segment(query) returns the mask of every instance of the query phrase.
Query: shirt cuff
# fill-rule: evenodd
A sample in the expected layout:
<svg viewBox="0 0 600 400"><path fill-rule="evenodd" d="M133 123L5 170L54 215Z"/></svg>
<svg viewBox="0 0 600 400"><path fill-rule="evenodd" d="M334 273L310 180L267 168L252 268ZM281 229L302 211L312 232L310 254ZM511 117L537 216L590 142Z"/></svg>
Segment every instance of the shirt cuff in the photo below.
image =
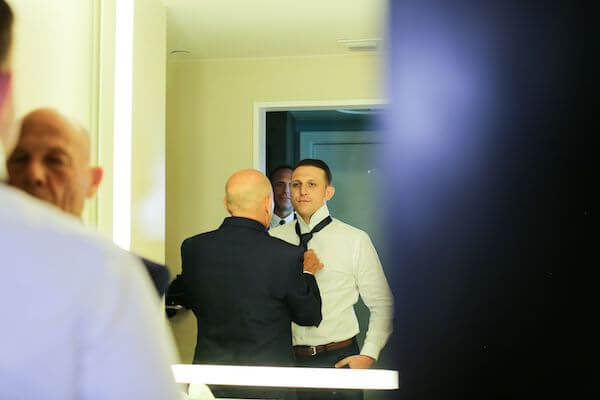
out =
<svg viewBox="0 0 600 400"><path fill-rule="evenodd" d="M378 346L372 343L364 343L360 353L361 355L365 355L377 360L380 352L381 350Z"/></svg>
<svg viewBox="0 0 600 400"><path fill-rule="evenodd" d="M303 273L311 275L315 276L314 275L312 272L304 270Z"/></svg>

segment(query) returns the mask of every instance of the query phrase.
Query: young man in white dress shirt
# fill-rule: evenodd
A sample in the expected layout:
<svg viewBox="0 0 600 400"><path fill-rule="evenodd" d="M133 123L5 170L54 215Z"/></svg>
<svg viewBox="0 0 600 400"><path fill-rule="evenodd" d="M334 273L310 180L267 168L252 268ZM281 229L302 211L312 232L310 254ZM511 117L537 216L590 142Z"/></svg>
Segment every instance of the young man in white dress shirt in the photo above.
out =
<svg viewBox="0 0 600 400"><path fill-rule="evenodd" d="M369 368L376 360L392 332L393 308L393 298L376 251L367 233L330 217L326 202L333 197L335 190L331 184L332 178L330 169L323 160L306 159L299 162L294 169L291 184L292 203L298 216L297 223L283 225L270 231L272 236L315 250L325 267L316 279L321 290L323 319L319 327L302 327L293 324L292 330L294 347L298 366L311 367L332 367ZM360 329L353 307L360 295L370 311L369 325L363 346L360 350L355 338ZM362 398L362 391L320 391L304 394L311 399L350 399Z"/></svg>

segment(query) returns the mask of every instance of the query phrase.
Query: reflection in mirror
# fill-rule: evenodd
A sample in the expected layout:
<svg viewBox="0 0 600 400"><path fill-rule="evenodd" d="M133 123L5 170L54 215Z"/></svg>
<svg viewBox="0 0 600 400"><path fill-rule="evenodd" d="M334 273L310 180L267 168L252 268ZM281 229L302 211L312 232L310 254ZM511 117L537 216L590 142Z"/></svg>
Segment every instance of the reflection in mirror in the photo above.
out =
<svg viewBox="0 0 600 400"><path fill-rule="evenodd" d="M228 215L223 203L223 185L235 171L259 166L267 174L279 164L294 164L307 154L304 149L318 148L319 153L312 156L324 158L333 166L337 193L330 202L333 216L367 232L378 249L377 217L371 213L378 168L373 162L373 153L381 146L374 117L379 107L364 104L380 104L381 95L379 74L386 2L381 0L331 1L175 1L165 0L168 18L167 119L167 169L166 252L167 264L175 267L173 275L179 274L181 265L185 276L197 263L191 250L180 253L182 241L195 235L217 229ZM201 281L209 275L182 287L203 287L203 293L193 293L188 304L194 313L181 310L170 320L183 361L237 363L249 360L208 360L202 334L216 326L201 306L212 301L211 296L223 296L220 316L232 324L238 318L236 312L260 321L269 306L251 303L262 281L253 283L258 270L256 265L249 276L224 272L210 277L212 286L207 288ZM293 109L268 112L261 128L255 111L259 104L294 102L324 102L334 99L345 105L322 110ZM238 337L252 343L256 334L252 325L236 328L219 329L220 335L230 344ZM249 264L253 258L248 250L235 250L229 245L220 252L218 261L239 256ZM366 313L358 311L361 322L359 339L348 342L353 349L362 347L367 324ZM310 344L345 343L357 334L353 331ZM278 124L294 132L292 140L270 128ZM221 281L226 277L233 282L244 282L234 290ZM384 367L385 349L375 367ZM323 318L331 301L324 297ZM237 312L229 311L235 301L239 302ZM354 99L361 99L361 108L351 104ZM263 258L278 252L271 250L259 256ZM269 365L274 362L263 358L260 363ZM347 155L342 157L338 152L343 146ZM266 348L255 355L270 354ZM261 137L257 132L261 129L268 131ZM321 143L326 137L333 145ZM364 198L357 197L356 192L364 193ZM204 245L194 243L196 250ZM328 364L331 368L338 359ZM369 39L363 43L355 40Z"/></svg>
<svg viewBox="0 0 600 400"><path fill-rule="evenodd" d="M368 108L353 108L298 110L266 112L266 167L270 177L275 169L283 165L296 165L301 159L314 158L324 160L331 169L334 176L335 195L327 204L332 216L341 220L368 233L377 249L383 248L380 233L378 207L373 200L378 198L378 156L383 145L379 118L382 112L382 106L375 106ZM363 345L368 323L369 311L360 298L355 306L361 332L357 336L359 346ZM277 197L275 201L277 207Z"/></svg>

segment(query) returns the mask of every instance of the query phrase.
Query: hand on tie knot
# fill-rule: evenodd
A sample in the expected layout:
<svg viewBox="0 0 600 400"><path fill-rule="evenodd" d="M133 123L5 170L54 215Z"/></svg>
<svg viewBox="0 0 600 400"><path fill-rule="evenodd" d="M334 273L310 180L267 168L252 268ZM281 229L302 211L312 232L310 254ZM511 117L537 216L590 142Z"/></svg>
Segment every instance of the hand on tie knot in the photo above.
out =
<svg viewBox="0 0 600 400"><path fill-rule="evenodd" d="M321 270L324 266L320 261L316 254L313 250L309 250L304 253L304 258L303 271L314 275Z"/></svg>

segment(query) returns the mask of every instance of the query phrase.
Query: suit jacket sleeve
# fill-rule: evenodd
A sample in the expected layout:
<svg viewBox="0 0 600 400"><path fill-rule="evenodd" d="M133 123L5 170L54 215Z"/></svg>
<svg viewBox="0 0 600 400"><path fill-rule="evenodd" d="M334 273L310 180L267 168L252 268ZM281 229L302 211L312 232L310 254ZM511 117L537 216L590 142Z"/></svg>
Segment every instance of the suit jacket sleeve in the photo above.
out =
<svg viewBox="0 0 600 400"><path fill-rule="evenodd" d="M303 326L318 326L322 319L321 305L322 305L320 293L315 277L313 275L302 272L302 265L303 259L301 254L297 264L288 269L288 279L286 299L290 307L292 316L292 321Z"/></svg>
<svg viewBox="0 0 600 400"><path fill-rule="evenodd" d="M156 263L142 257L140 257L153 282L156 289L161 299L165 294L169 285L170 274L168 269L163 265Z"/></svg>
<svg viewBox="0 0 600 400"><path fill-rule="evenodd" d="M175 304L181 305L189 309L192 302L186 288L186 279L189 274L189 266L190 260L189 238L183 241L181 247L182 271L171 284L167 298Z"/></svg>

